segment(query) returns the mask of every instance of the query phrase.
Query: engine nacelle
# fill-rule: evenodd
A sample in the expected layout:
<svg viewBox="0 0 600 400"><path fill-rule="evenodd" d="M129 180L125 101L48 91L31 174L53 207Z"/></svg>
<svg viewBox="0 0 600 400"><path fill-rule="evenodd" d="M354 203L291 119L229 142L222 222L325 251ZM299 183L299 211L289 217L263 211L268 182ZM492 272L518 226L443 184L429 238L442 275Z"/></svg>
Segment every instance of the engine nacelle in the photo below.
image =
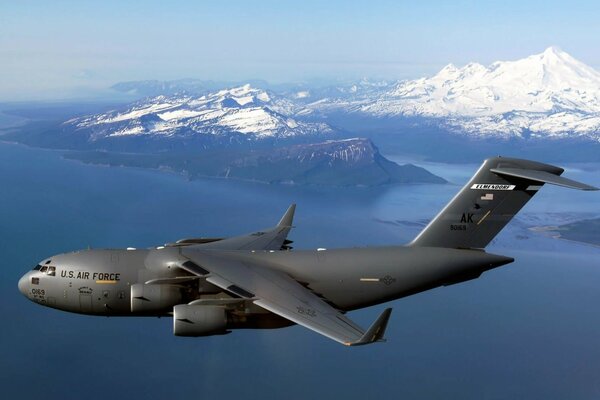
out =
<svg viewBox="0 0 600 400"><path fill-rule="evenodd" d="M192 337L214 335L226 333L227 319L227 315L224 307L219 306L197 305L180 304L182 305L176 305L173 309L173 330L175 336L194 336Z"/></svg>
<svg viewBox="0 0 600 400"><path fill-rule="evenodd" d="M164 284L146 285L148 284L135 284L131 286L131 311L134 313L150 313L165 314L171 311L171 307L182 302L182 294L180 288L176 286Z"/></svg>

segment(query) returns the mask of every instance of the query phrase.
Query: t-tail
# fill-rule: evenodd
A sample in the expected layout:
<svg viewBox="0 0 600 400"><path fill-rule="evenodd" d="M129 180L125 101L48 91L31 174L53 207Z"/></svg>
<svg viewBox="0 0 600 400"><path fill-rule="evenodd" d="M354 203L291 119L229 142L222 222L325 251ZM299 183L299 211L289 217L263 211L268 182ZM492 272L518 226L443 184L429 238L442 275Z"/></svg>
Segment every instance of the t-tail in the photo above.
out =
<svg viewBox="0 0 600 400"><path fill-rule="evenodd" d="M451 201L426 227L411 243L410 246L457 248L473 249L486 247L490 242L516 214L538 191L546 183L582 190L598 190L597 188L562 177L563 169L555 166L527 160L497 157L486 160L471 179Z"/></svg>

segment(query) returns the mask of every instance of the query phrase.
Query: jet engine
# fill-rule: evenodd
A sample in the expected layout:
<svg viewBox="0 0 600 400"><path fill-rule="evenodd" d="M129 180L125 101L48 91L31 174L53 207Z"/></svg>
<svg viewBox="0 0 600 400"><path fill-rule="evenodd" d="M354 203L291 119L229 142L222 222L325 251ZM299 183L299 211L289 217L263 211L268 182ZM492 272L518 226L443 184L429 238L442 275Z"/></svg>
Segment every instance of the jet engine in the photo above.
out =
<svg viewBox="0 0 600 400"><path fill-rule="evenodd" d="M143 313L166 314L170 312L172 307L182 301L182 294L180 288L176 286L164 284L135 284L131 286L131 313Z"/></svg>
<svg viewBox="0 0 600 400"><path fill-rule="evenodd" d="M201 336L206 336L226 333L227 320L227 316L224 306L192 305L182 304L176 305L173 309L173 325L174 335L179 336L190 336L194 337Z"/></svg>

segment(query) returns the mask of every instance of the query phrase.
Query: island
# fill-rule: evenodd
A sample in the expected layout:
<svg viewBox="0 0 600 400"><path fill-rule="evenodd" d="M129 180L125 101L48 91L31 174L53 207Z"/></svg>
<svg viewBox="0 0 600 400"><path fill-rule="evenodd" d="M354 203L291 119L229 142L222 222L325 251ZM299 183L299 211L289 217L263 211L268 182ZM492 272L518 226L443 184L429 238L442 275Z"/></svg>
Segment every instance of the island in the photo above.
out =
<svg viewBox="0 0 600 400"><path fill-rule="evenodd" d="M410 164L400 165L385 158L369 138L352 138L340 140L329 140L318 143L299 144L270 148L242 150L225 149L184 153L180 151L157 153L125 153L102 151L72 151L65 153L64 157L90 164L114 166L125 166L167 170L182 174L191 179L207 177L244 180L275 184L316 185L344 187L359 186L369 187L390 184L416 184L429 183L442 184L447 182L423 168Z"/></svg>

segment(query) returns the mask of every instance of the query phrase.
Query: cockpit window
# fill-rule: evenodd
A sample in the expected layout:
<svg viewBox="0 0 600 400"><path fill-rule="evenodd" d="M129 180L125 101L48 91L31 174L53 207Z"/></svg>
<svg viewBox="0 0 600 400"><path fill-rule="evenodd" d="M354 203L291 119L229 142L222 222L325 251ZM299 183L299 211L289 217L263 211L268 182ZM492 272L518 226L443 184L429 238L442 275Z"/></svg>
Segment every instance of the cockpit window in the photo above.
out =
<svg viewBox="0 0 600 400"><path fill-rule="evenodd" d="M39 264L37 265L32 269L35 270L40 270L42 267L43 266Z"/></svg>
<svg viewBox="0 0 600 400"><path fill-rule="evenodd" d="M56 274L56 267L54 266L43 265L39 265L33 270L38 270L42 273L44 273L48 275L49 276L55 276Z"/></svg>

